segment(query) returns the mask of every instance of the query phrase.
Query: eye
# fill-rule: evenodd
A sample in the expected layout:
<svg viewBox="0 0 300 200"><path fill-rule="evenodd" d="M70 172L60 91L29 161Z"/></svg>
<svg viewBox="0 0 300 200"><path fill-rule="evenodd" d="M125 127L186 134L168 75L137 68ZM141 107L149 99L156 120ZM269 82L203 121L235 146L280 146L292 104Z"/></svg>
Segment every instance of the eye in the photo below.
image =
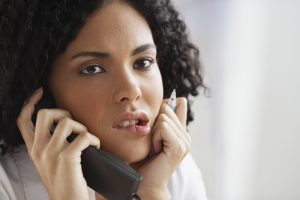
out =
<svg viewBox="0 0 300 200"><path fill-rule="evenodd" d="M134 63L133 68L136 69L146 70L150 70L151 65L155 62L154 59L150 58L144 58L139 60L138 60Z"/></svg>
<svg viewBox="0 0 300 200"><path fill-rule="evenodd" d="M89 65L80 71L81 74L89 75L90 74L96 74L105 72L105 71L101 66L96 64L91 64L93 65Z"/></svg>

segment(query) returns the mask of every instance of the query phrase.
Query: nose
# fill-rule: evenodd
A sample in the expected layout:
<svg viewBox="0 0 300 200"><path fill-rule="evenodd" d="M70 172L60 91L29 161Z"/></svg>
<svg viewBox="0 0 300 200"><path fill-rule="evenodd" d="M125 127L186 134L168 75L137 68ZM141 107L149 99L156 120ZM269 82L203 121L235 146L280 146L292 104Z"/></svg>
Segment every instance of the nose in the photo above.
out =
<svg viewBox="0 0 300 200"><path fill-rule="evenodd" d="M114 102L119 103L131 103L131 102L139 100L142 96L141 90L138 79L129 73L128 72L126 73L121 73L123 74L119 76L115 83L116 88L113 96L114 100Z"/></svg>

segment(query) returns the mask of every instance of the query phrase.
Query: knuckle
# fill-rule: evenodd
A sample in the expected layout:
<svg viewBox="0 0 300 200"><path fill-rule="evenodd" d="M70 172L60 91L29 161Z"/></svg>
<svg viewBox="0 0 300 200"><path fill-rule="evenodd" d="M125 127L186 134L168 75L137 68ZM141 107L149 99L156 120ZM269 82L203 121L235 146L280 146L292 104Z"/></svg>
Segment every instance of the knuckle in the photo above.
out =
<svg viewBox="0 0 300 200"><path fill-rule="evenodd" d="M61 112L63 116L65 116L69 118L71 118L71 113L69 111L61 109L56 109Z"/></svg>
<svg viewBox="0 0 300 200"><path fill-rule="evenodd" d="M72 150L70 149L65 149L65 150L59 153L56 157L56 162L62 164L69 164L74 163L74 161L77 161L79 155L81 155L77 153L79 152L73 149ZM76 158L77 158L77 159L75 160L73 159Z"/></svg>
<svg viewBox="0 0 300 200"><path fill-rule="evenodd" d="M16 119L16 123L19 128L21 127L25 120L25 117L23 111L21 111L21 112Z"/></svg>
<svg viewBox="0 0 300 200"><path fill-rule="evenodd" d="M34 161L36 161L40 160L41 157L39 152L37 151L35 151L34 147L29 153L30 158Z"/></svg>
<svg viewBox="0 0 300 200"><path fill-rule="evenodd" d="M161 121L161 127L163 128L167 128L168 127L168 123L163 121L162 123Z"/></svg>
<svg viewBox="0 0 300 200"><path fill-rule="evenodd" d="M164 122L165 121L166 121L168 117L167 116L166 114L162 113L161 113L158 118L159 120Z"/></svg>
<svg viewBox="0 0 300 200"><path fill-rule="evenodd" d="M80 124L84 130L84 132L87 132L88 130L88 128L84 125Z"/></svg>
<svg viewBox="0 0 300 200"><path fill-rule="evenodd" d="M91 139L91 135L87 132L84 132L79 135L85 140L90 140Z"/></svg>
<svg viewBox="0 0 300 200"><path fill-rule="evenodd" d="M50 158L46 152L42 153L39 157L39 159L42 163L46 163L50 161Z"/></svg>
<svg viewBox="0 0 300 200"><path fill-rule="evenodd" d="M57 154L56 158L58 163L60 163L69 162L73 156L74 152L74 149L73 151L69 150L65 149L67 150L62 151L58 154Z"/></svg>
<svg viewBox="0 0 300 200"><path fill-rule="evenodd" d="M185 142L185 147L186 153L191 151L191 144L192 143L188 142L186 144Z"/></svg>
<svg viewBox="0 0 300 200"><path fill-rule="evenodd" d="M187 105L188 101L186 97L178 97L177 100L180 104Z"/></svg>
<svg viewBox="0 0 300 200"><path fill-rule="evenodd" d="M179 149L182 151L184 151L186 147L186 146L183 142L179 142L178 145Z"/></svg>
<svg viewBox="0 0 300 200"><path fill-rule="evenodd" d="M88 130L86 126L78 122L75 122L81 127L79 128L83 129L83 132L87 132Z"/></svg>
<svg viewBox="0 0 300 200"><path fill-rule="evenodd" d="M185 154L190 151L191 146L190 144L187 140L181 139L178 138L177 143L177 145L175 145L179 153L180 152L182 153Z"/></svg>
<svg viewBox="0 0 300 200"><path fill-rule="evenodd" d="M62 163L67 161L68 157L67 155L66 157L66 153L64 151L60 153L57 155L57 163Z"/></svg>
<svg viewBox="0 0 300 200"><path fill-rule="evenodd" d="M66 151L64 151L60 152L57 156L57 159L60 163L60 161L64 161L66 156Z"/></svg>
<svg viewBox="0 0 300 200"><path fill-rule="evenodd" d="M64 126L72 124L73 120L69 119L71 118L65 117L61 119L59 123L63 124Z"/></svg>
<svg viewBox="0 0 300 200"><path fill-rule="evenodd" d="M16 120L16 123L19 128L21 127L23 119L21 115L19 115Z"/></svg>
<svg viewBox="0 0 300 200"><path fill-rule="evenodd" d="M84 131L82 132L86 132L87 131L87 127L80 123L75 121L72 119L68 117L66 117L62 118L59 122L59 124L65 128L69 127L69 129L73 129L71 127L77 126L78 127Z"/></svg>
<svg viewBox="0 0 300 200"><path fill-rule="evenodd" d="M101 142L99 138L95 136L93 136L93 140L95 141L98 146L102 145L101 144Z"/></svg>
<svg viewBox="0 0 300 200"><path fill-rule="evenodd" d="M66 117L60 120L59 121L57 125L57 127L60 127L61 129L70 131L72 130L71 128L71 124L72 122L70 121L72 120Z"/></svg>
<svg viewBox="0 0 300 200"><path fill-rule="evenodd" d="M62 109L58 108L54 108L52 109L51 109L53 113L55 113L56 118L60 120L65 118L69 118L72 119L72 117L69 111Z"/></svg>
<svg viewBox="0 0 300 200"><path fill-rule="evenodd" d="M41 109L37 112L37 118L41 117L45 117L50 115L50 109L43 108Z"/></svg>
<svg viewBox="0 0 300 200"><path fill-rule="evenodd" d="M180 156L181 157L185 156L189 151L189 147L185 144L182 142L181 141L178 145L178 153Z"/></svg>
<svg viewBox="0 0 300 200"><path fill-rule="evenodd" d="M188 106L188 102L187 98L183 97L179 97L177 103L178 106L177 107L181 109L186 110Z"/></svg>
<svg viewBox="0 0 300 200"><path fill-rule="evenodd" d="M189 152L191 149L191 142L187 140L186 140L182 142L183 148L185 151L185 152Z"/></svg>
<svg viewBox="0 0 300 200"><path fill-rule="evenodd" d="M51 147L50 146L46 146L48 147L45 147L43 154L41 154L41 159L44 161L50 160L54 158L55 156L55 154L53 152Z"/></svg>

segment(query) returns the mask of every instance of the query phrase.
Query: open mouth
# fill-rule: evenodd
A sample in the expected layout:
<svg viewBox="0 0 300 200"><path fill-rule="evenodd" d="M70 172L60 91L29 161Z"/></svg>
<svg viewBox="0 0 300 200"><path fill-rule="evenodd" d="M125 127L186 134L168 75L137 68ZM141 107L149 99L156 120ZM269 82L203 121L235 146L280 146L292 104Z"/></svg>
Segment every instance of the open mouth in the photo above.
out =
<svg viewBox="0 0 300 200"><path fill-rule="evenodd" d="M130 127L135 126L147 126L149 122L149 119L146 113L139 111L132 113L127 112L122 114L113 122L112 127L114 129L118 129Z"/></svg>
<svg viewBox="0 0 300 200"><path fill-rule="evenodd" d="M129 126L146 126L148 123L148 121L145 121L136 119L134 120L125 120L119 124L118 125L114 125L111 127L116 128L125 128Z"/></svg>

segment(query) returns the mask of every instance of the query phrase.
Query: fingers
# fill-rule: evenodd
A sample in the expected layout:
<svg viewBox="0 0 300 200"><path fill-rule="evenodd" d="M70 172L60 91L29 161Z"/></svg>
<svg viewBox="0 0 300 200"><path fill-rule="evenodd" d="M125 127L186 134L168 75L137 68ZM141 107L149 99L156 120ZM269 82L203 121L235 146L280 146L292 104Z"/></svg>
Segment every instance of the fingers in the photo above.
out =
<svg viewBox="0 0 300 200"><path fill-rule="evenodd" d="M190 135L187 133L186 128L187 110L187 102L186 98L180 97L178 97L176 103L177 101L176 114L170 107L170 106L166 104L167 100L165 100L160 109L160 113L163 113L169 117L177 127L177 128L181 130L181 134L183 133L184 135L190 139Z"/></svg>
<svg viewBox="0 0 300 200"><path fill-rule="evenodd" d="M45 148L45 154L50 155L56 155L61 153L67 157L74 158L74 157L79 158L83 150L89 146L94 146L98 148L100 147L100 140L95 136L88 132L86 127L80 123L70 118L71 114L65 110L55 109L41 109L38 113L34 142L32 153L39 155ZM65 139L73 133L77 135L74 141L69 144ZM57 123L53 134L51 137L50 130L54 123Z"/></svg>
<svg viewBox="0 0 300 200"><path fill-rule="evenodd" d="M84 133L88 131L86 127L78 122L67 117L66 117L64 118L63 118L56 124L54 132L51 139L49 143L49 146L51 146L52 152L58 152L66 146L67 144L66 138L72 133L81 134L79 133Z"/></svg>
<svg viewBox="0 0 300 200"><path fill-rule="evenodd" d="M189 150L190 148L191 139L185 128L181 126L179 128L176 124L173 119L168 116L167 114L163 113L161 113L158 117L155 125L153 128L153 136L152 141L153 149L155 153L159 153L162 150L163 146L166 147L170 149L177 148L176 145L181 142L184 146L184 150L185 149ZM167 144L173 144L168 147Z"/></svg>
<svg viewBox="0 0 300 200"><path fill-rule="evenodd" d="M170 124L164 121L162 121L155 127L154 127L153 131L154 133L152 139L152 147L155 154L159 153L163 150L163 146L168 147L169 144L175 143L177 142L177 138L175 134L174 135L174 130L170 125Z"/></svg>
<svg viewBox="0 0 300 200"><path fill-rule="evenodd" d="M178 97L176 103L177 101L176 108L176 114L178 118L182 125L186 128L187 112L187 99L183 97Z"/></svg>
<svg viewBox="0 0 300 200"><path fill-rule="evenodd" d="M77 148L81 151L90 145L95 147L100 148L100 140L95 136L88 132L87 128L83 125L69 118L65 118L61 120L60 120L56 127L53 135L49 144L54 150L53 151L57 150L58 151L66 146L69 146L67 141L66 140L67 137L72 133L78 135L75 139L71 144L71 146L75 146Z"/></svg>
<svg viewBox="0 0 300 200"><path fill-rule="evenodd" d="M40 109L37 114L35 128L32 120L32 116L35 109L35 105L38 103L42 96L43 92L42 88L40 88L25 102L19 116L18 115L17 124L23 137L29 152L30 156L36 158L40 158L42 154L50 155L54 155L66 150L76 152L73 154L80 154L82 150L89 146L89 145L93 146L100 147L100 140L95 136L88 132L87 128L83 125L71 119L72 118L71 114L67 111L60 109ZM66 143L66 138L72 133L78 134L75 140L70 144ZM51 128L56 123L56 127L52 136L50 132Z"/></svg>
<svg viewBox="0 0 300 200"><path fill-rule="evenodd" d="M168 100L164 100L161 106L160 113L157 118L154 126L152 130L153 135L152 138L152 152L157 153L161 152L162 150L166 153L172 153L173 150L176 154L181 152L185 154L190 150L191 144L191 139L189 135L186 130L186 120L187 102L185 98L177 98L177 102L176 113L173 111L167 103Z"/></svg>
<svg viewBox="0 0 300 200"><path fill-rule="evenodd" d="M171 106L167 105L168 99L165 99L163 104L161 107L161 112L164 113L169 114L167 115L173 118L176 115L178 119L175 119L177 124L179 124L180 121L180 124L184 127L186 127L187 113L187 99L183 97L178 97L176 100L176 110L174 114L174 111L169 107Z"/></svg>
<svg viewBox="0 0 300 200"><path fill-rule="evenodd" d="M68 145L68 146L65 151L66 155L70 158L78 158L81 154L81 152L89 146L93 146L99 149L100 147L100 139L95 136L87 132L83 132L85 133L80 133L72 143Z"/></svg>
<svg viewBox="0 0 300 200"><path fill-rule="evenodd" d="M41 152L48 144L51 138L50 130L52 125L56 122L57 122L64 118L71 118L71 114L68 112L64 110L58 109L40 109L38 112L36 122L35 132L33 145L34 151Z"/></svg>
<svg viewBox="0 0 300 200"><path fill-rule="evenodd" d="M33 144L34 138L34 133L35 129L33 124L32 121L32 115L34 111L34 107L41 98L43 94L43 89L39 87L29 99L27 99L23 106L21 111L17 119L17 125L23 138L28 149L29 150L31 150Z"/></svg>

